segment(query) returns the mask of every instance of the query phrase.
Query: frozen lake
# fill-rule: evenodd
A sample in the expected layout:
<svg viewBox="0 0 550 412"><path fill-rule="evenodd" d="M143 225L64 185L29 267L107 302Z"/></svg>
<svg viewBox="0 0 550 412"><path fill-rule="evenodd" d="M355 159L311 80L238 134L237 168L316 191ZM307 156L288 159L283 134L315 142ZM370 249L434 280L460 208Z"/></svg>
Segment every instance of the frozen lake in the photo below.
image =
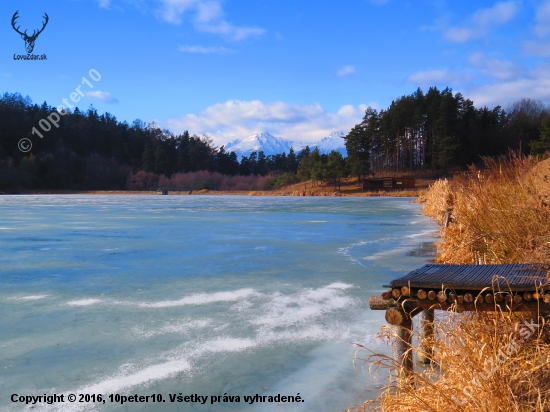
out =
<svg viewBox="0 0 550 412"><path fill-rule="evenodd" d="M382 312L370 312L368 297L382 293L382 285L428 262L433 257L430 245L438 227L421 213L420 206L405 198L314 198L219 196L0 196L0 411L30 410L28 406L10 401L11 395L102 394L107 403L65 403L35 405L37 410L228 411L340 411L374 396L378 388L365 370L353 368L354 342L369 344L384 321ZM240 396L242 402L171 403L169 394L225 395ZM117 393L124 396L162 394L164 403L111 404L107 395ZM299 395L303 403L244 403L243 395ZM376 350L391 352L381 344Z"/></svg>

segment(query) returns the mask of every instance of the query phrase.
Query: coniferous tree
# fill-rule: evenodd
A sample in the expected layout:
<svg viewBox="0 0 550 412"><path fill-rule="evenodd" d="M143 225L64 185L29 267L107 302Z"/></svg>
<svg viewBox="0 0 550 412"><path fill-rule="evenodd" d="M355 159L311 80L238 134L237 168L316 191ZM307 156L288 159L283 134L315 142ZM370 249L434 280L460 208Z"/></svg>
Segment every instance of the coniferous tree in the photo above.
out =
<svg viewBox="0 0 550 412"><path fill-rule="evenodd" d="M287 157L287 170L293 174L296 174L298 167L298 160L296 155L292 147L291 146L289 153Z"/></svg>
<svg viewBox="0 0 550 412"><path fill-rule="evenodd" d="M145 172L150 172L154 171L156 162L155 161L155 156L153 152L151 144L147 141L145 145L142 157L142 164L143 170L147 171Z"/></svg>
<svg viewBox="0 0 550 412"><path fill-rule="evenodd" d="M541 121L540 132L540 139L536 140L532 140L529 144L530 150L531 148L531 153L538 155L538 154L542 154L550 150L550 116Z"/></svg>
<svg viewBox="0 0 550 412"><path fill-rule="evenodd" d="M360 181L363 175L369 173L370 167L370 154L371 142L367 133L367 128L365 124L372 120L373 117L376 116L376 111L369 107L366 112L364 120L364 123L357 125L344 137L347 151L348 154L347 163L351 173Z"/></svg>
<svg viewBox="0 0 550 412"><path fill-rule="evenodd" d="M340 189L341 180L345 175L345 162L340 152L332 150L328 156L327 161L324 172L324 176L332 183L335 189Z"/></svg>
<svg viewBox="0 0 550 412"><path fill-rule="evenodd" d="M177 153L177 172L185 172L189 170L189 142L190 138L189 133L186 129L182 135L176 137Z"/></svg>

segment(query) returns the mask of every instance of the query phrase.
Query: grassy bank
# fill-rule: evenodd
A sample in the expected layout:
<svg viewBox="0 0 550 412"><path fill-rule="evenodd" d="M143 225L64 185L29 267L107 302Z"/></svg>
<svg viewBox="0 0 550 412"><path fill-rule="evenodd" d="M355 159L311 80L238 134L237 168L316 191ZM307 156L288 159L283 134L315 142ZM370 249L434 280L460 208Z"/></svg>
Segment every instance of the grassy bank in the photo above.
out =
<svg viewBox="0 0 550 412"><path fill-rule="evenodd" d="M501 311L473 313L461 312L456 306L453 311L436 315L436 337L424 339L417 336L417 344L412 350L417 354L421 347L431 346L435 349L428 366L415 365L415 372L402 379L395 379L396 375L405 376L391 358L378 354L367 356L366 362L390 379L379 397L362 405L359 410L420 412L425 411L549 411L550 407L550 337L547 314L515 313ZM422 198L424 212L435 219L442 226L437 259L441 263L550 263L550 159L540 162L533 158L522 158L513 155L506 159L497 160L487 159L482 170L471 168L469 172L433 184ZM383 326L378 338L388 341L394 337L390 328ZM451 220L446 219L451 210Z"/></svg>

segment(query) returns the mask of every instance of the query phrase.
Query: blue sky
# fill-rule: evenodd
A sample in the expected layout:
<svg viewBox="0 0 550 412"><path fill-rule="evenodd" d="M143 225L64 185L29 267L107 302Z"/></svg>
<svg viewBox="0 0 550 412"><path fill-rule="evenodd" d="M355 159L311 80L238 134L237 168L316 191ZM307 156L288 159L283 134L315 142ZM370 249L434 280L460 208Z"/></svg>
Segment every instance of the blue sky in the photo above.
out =
<svg viewBox="0 0 550 412"><path fill-rule="evenodd" d="M324 1L296 0L33 0L21 1L3 0L0 4L0 51L0 92L17 92L31 97L34 102L57 106L79 86L83 96L77 106L85 111L91 104L100 112L108 111L120 120L153 122L176 133L187 129L192 133L210 135L218 145L262 131L291 140L314 142L334 131L347 131L362 118L366 107L385 108L396 98L420 88L449 86L473 100L476 106L506 105L527 96L550 104L550 0L529 1L359 0ZM14 54L25 54L24 42L11 26L12 15L19 10L17 25L31 33L42 26L44 11L49 15L48 25L36 40L34 54L47 54L47 61L14 60ZM100 81L90 79L91 68L100 73ZM81 83L85 76L94 88Z"/></svg>

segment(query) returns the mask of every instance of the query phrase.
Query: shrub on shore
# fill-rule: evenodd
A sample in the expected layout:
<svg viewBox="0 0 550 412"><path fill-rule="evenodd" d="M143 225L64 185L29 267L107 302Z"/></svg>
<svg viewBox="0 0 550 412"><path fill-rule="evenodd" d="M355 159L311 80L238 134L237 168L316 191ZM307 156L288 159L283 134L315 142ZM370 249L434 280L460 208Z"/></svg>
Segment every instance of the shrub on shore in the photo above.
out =
<svg viewBox="0 0 550 412"><path fill-rule="evenodd" d="M184 191L196 191L205 189L209 190L228 191L245 191L262 190L266 182L269 178L257 175L242 176L238 175L234 176L226 175L217 172L201 171L185 173L178 173L173 175L169 178L163 175L160 176L152 173L142 171L130 176L127 183L127 189L132 190L155 190L159 187L167 187L180 189Z"/></svg>
<svg viewBox="0 0 550 412"><path fill-rule="evenodd" d="M264 190L268 190L277 189L287 185L299 182L299 180L295 174L287 172L277 176L271 177L265 182Z"/></svg>

